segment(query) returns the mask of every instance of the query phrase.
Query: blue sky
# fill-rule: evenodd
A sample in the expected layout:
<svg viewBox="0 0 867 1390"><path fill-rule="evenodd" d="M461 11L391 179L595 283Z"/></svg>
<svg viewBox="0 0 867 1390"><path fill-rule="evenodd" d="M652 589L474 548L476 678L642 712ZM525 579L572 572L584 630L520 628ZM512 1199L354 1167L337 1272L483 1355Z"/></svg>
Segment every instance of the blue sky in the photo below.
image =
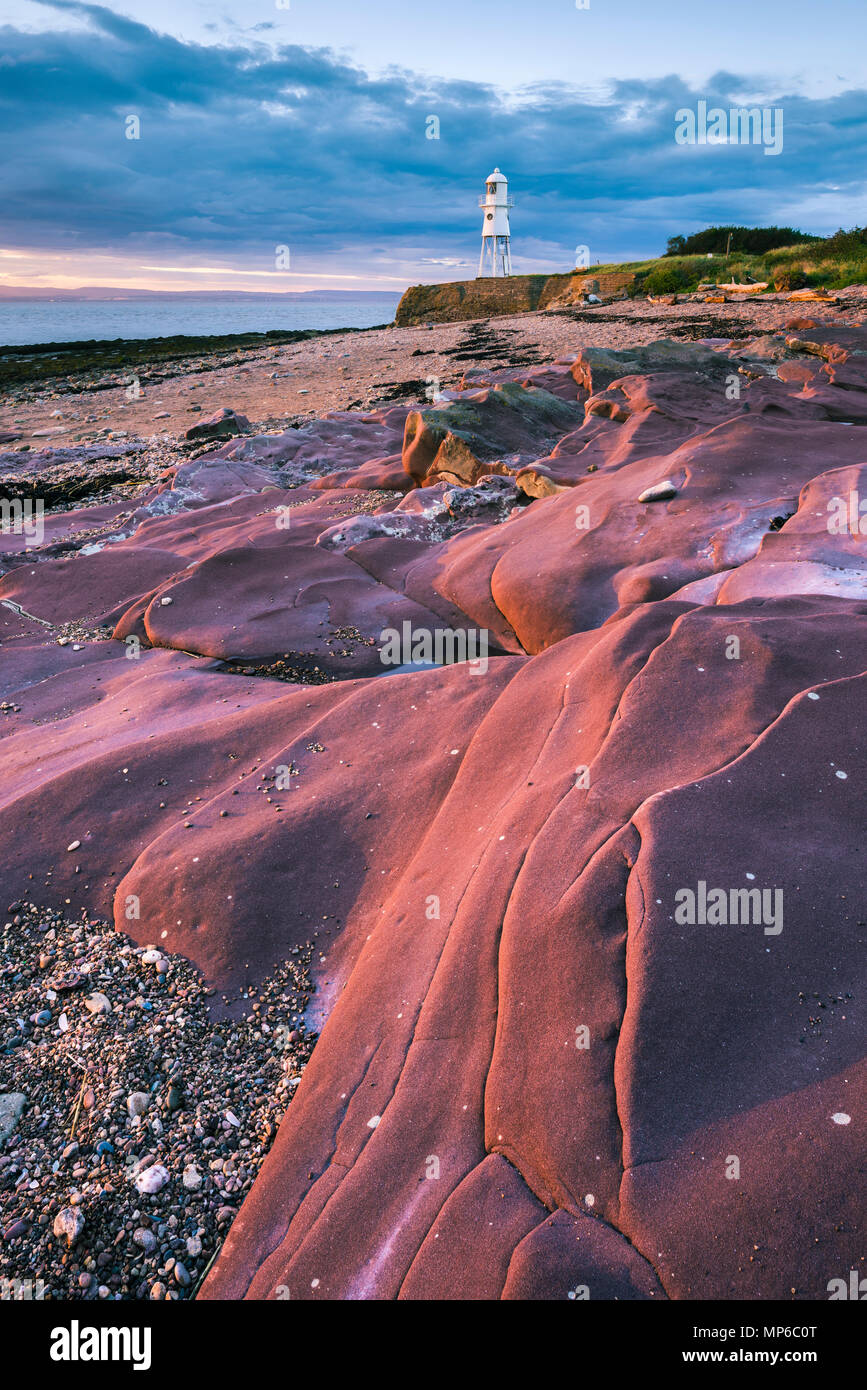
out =
<svg viewBox="0 0 867 1390"><path fill-rule="evenodd" d="M863 0L833 0L805 9L780 0L728 0L722 7L686 0L593 0L582 10L571 0L288 0L126 0L122 6L3 0L0 19L0 141L4 197L0 201L0 284L89 284L249 289L380 288L475 274L481 223L475 202L494 163L508 174L516 204L512 226L515 271L567 269L578 245L589 245L594 262L658 254L669 236L718 221L794 224L816 233L867 221L864 152L867 141L867 6ZM783 108L785 137L779 158L744 145L682 146L674 141L675 112L702 99L715 106L763 104ZM128 116L140 118L140 139L125 138ZM426 139L432 115L439 119L439 140Z"/></svg>

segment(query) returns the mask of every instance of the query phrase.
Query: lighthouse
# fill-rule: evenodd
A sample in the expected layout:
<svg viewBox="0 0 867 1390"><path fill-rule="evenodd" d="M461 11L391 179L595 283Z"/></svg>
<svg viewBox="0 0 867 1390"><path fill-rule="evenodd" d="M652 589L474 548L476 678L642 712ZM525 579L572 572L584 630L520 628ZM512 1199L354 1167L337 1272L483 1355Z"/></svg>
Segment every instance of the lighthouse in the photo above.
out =
<svg viewBox="0 0 867 1390"><path fill-rule="evenodd" d="M508 195L507 178L496 168L486 181L486 193L478 202L483 211L482 245L477 279L488 276L498 277L511 275L509 210L513 205L513 200Z"/></svg>

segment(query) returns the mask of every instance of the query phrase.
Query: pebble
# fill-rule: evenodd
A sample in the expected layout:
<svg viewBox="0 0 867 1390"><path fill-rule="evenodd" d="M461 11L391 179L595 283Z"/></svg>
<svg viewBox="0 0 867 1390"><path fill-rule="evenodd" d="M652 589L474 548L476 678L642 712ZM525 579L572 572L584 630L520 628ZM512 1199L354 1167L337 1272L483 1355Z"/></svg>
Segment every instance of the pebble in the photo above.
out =
<svg viewBox="0 0 867 1390"><path fill-rule="evenodd" d="M79 1207L68 1206L61 1209L55 1217L53 1225L53 1232L56 1237L66 1239L69 1248L75 1245L84 1230L85 1224L85 1216Z"/></svg>
<svg viewBox="0 0 867 1390"><path fill-rule="evenodd" d="M0 924L0 960L6 968L4 1010L15 1031L5 1053L0 1049L0 1096L14 1092L28 1098L20 1125L0 1151L0 1278L43 1278L48 1298L74 1301L106 1299L134 1300L153 1296L171 1301L190 1299L241 1208L294 1093L283 1064L288 1061L295 1076L302 1073L316 1037L299 1026L313 988L307 974L312 944L287 958L256 991L249 1015L230 1022L210 1016L209 991L188 961L147 943L154 957L146 964L141 946L108 924L15 902L8 907L10 921ZM54 983L69 991L85 984L80 1007L67 1004L62 1031L54 1010ZM86 1226L71 1256L65 1226L60 1237L53 1234L53 1220L62 1207L72 1230L86 1217ZM91 1014L85 1000L103 992L112 1005L109 1013ZM126 1102L135 1094L146 1097L147 1109L131 1116ZM142 1229L156 1242L147 1250L132 1235ZM78 1276L83 1272L92 1275L86 1289ZM277 1050L273 1040L278 1028L283 1042ZM187 1276L173 1273L179 1259Z"/></svg>
<svg viewBox="0 0 867 1390"><path fill-rule="evenodd" d="M169 1173L161 1164L154 1164L138 1174L134 1180L135 1187L141 1194L152 1195L160 1191L170 1180Z"/></svg>
<svg viewBox="0 0 867 1390"><path fill-rule="evenodd" d="M73 852L81 847L81 841L76 839L71 842L67 847L67 852Z"/></svg>
<svg viewBox="0 0 867 1390"><path fill-rule="evenodd" d="M669 499L677 496L677 489L671 479L667 479L641 492L637 499L639 503L644 503Z"/></svg>
<svg viewBox="0 0 867 1390"><path fill-rule="evenodd" d="M136 1091L129 1095L127 1099L127 1111L131 1117L139 1116L145 1113L149 1107L151 1098L149 1093L140 1091Z"/></svg>
<svg viewBox="0 0 867 1390"><path fill-rule="evenodd" d="M139 1227L133 1233L133 1242L148 1254L153 1252L157 1247L158 1242L152 1231L147 1228Z"/></svg>
<svg viewBox="0 0 867 1390"><path fill-rule="evenodd" d="M111 1005L107 996L103 993L96 991L85 999L85 1006L90 1013L94 1015L111 1012Z"/></svg>
<svg viewBox="0 0 867 1390"><path fill-rule="evenodd" d="M183 1187L188 1191L196 1191L201 1188L203 1181L202 1175L197 1168L191 1166L184 1169L182 1180Z"/></svg>
<svg viewBox="0 0 867 1390"><path fill-rule="evenodd" d="M27 1097L24 1093L14 1091L0 1094L0 1145L4 1142L16 1129L27 1102Z"/></svg>

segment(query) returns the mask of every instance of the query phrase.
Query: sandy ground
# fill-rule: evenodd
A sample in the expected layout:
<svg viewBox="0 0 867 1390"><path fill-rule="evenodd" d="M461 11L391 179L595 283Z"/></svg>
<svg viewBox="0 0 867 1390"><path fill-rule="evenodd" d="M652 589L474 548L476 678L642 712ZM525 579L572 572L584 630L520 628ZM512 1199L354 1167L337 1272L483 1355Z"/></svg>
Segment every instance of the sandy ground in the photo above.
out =
<svg viewBox="0 0 867 1390"><path fill-rule="evenodd" d="M17 435L14 447L44 448L50 441L65 445L107 437L108 431L142 439L165 433L177 437L225 405L247 416L257 429L276 429L335 410L366 409L384 402L424 398L426 389L458 386L464 371L474 368L541 363L582 346L625 348L668 336L723 337L779 331L797 316L840 324L861 316L867 295L863 286L843 292L840 305L784 301L711 304L692 302L669 306L629 300L584 310L534 313L427 327L391 327L330 335L287 345L241 349L208 358L200 354L155 369L163 378L153 382L140 367L140 385L73 391L65 378L0 402L0 431Z"/></svg>

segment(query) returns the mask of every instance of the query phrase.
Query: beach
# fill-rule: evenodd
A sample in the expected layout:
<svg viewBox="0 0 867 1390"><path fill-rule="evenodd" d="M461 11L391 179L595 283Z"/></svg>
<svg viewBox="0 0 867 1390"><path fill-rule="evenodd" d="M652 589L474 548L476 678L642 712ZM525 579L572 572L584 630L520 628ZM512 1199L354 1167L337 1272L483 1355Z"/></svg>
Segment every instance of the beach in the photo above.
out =
<svg viewBox="0 0 867 1390"><path fill-rule="evenodd" d="M204 338L196 350L150 367L146 361L106 372L73 370L33 385L10 386L0 404L0 433L6 442L39 450L49 441L66 446L112 437L131 440L180 435L224 406L244 415L257 431L277 430L292 422L306 422L332 411L363 411L391 402L433 399L437 391L455 387L477 366L488 370L538 364L583 346L624 349L670 336L682 341L739 338L780 331L790 319L806 316L817 322L847 324L866 299L863 287L840 292L840 306L811 303L800 305L782 297L722 305L695 303L668 305L626 300L583 310L527 313L475 321L426 326L329 332L300 342L209 350Z"/></svg>
<svg viewBox="0 0 867 1390"><path fill-rule="evenodd" d="M40 380L7 381L0 473L7 498L0 558L0 829L6 848L0 1032L0 1278L55 1299L168 1302L325 1299L822 1299L859 1260L858 1186L865 1073L857 1000L863 989L863 751L851 736L866 681L864 526L867 327L862 287L833 302L654 303L644 300L449 324L162 347L70 348Z"/></svg>

